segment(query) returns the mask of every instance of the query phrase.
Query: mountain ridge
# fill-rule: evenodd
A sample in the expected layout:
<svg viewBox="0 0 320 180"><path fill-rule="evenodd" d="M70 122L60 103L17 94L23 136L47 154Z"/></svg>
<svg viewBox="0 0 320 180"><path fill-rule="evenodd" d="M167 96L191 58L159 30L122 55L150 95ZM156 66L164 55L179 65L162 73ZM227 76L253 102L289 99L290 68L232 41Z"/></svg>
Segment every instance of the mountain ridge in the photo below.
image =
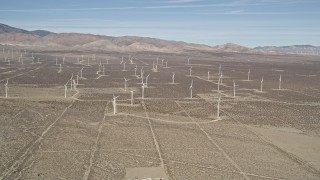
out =
<svg viewBox="0 0 320 180"><path fill-rule="evenodd" d="M116 37L103 35L99 35L79 33L55 33L44 30L38 30L30 31L14 27L0 23L0 43L5 44L16 45L30 48L34 47L46 50L50 49L59 50L64 50L68 49L73 50L106 50L106 49L114 51L143 51L166 52L183 52L192 50L203 51L237 52L240 53L257 53L303 54L320 55L320 46L304 45L280 46L262 46L251 48L232 43L228 43L220 45L212 46L203 44L189 43L182 41L166 40L149 37L129 36L120 36Z"/></svg>

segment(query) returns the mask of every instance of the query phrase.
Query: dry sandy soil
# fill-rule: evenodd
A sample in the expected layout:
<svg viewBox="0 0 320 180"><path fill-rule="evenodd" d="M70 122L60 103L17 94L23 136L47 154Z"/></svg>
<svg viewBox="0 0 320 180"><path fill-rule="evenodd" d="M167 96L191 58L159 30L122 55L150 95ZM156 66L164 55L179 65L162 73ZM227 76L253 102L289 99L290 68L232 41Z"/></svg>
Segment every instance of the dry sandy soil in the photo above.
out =
<svg viewBox="0 0 320 180"><path fill-rule="evenodd" d="M91 53L79 52L34 52L35 59L40 58L40 63L33 63L31 52L24 54L24 65L18 60L18 54L13 54L10 65L4 61L5 54L1 54L0 71L0 179L141 179L145 178L182 179L320 179L320 62L319 57L284 55L264 55L233 53L191 52L184 54L160 54L150 53L132 54L133 64L128 61L128 55L108 52L95 52L95 60ZM76 89L70 89L70 81L67 85L67 94L65 99L64 86L73 75L74 80L83 67L83 78L79 77ZM145 89L145 98L141 97L141 84L140 71L143 66L145 76L149 74L148 85ZM134 89L134 102L131 106L130 91L124 91L124 77L129 78L128 89ZM117 112L114 116L112 102L113 94L117 96ZM218 92L219 67L221 63L223 80ZM217 118L217 103L221 95L220 111L221 115ZM8 98L5 98L5 83L8 78ZM151 69L158 56L157 72ZM191 99L189 87L193 79L193 96ZM105 76L99 68L100 61L105 67ZM56 63L56 56L62 65L61 73ZM282 77L282 90L278 89L280 73ZM126 70L121 63L121 56L125 56ZM264 76L263 91L260 93L260 81ZM236 85L236 96L233 98L233 79ZM173 71L175 75L175 84L171 84ZM137 64L138 69L136 77L133 70ZM249 82L246 74L251 69ZM189 69L192 65L192 73L189 77ZM65 55L65 64L61 62ZM186 63L190 56L190 65ZM167 60L169 67L164 67ZM163 66L161 59L165 59Z"/></svg>

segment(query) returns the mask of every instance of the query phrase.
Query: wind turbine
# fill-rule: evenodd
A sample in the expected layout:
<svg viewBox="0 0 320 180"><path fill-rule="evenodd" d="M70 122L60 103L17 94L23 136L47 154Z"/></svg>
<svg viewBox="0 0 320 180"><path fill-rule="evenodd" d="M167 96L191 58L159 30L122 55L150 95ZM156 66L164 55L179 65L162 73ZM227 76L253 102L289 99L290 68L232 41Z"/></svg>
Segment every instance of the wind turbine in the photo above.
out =
<svg viewBox="0 0 320 180"><path fill-rule="evenodd" d="M190 88L189 86L190 92L190 97L192 100L193 94L192 95L193 86L193 79L191 82Z"/></svg>
<svg viewBox="0 0 320 180"><path fill-rule="evenodd" d="M248 75L248 82L250 79L250 70L249 68Z"/></svg>
<svg viewBox="0 0 320 180"><path fill-rule="evenodd" d="M62 65L60 64L58 73L60 73L62 70Z"/></svg>
<svg viewBox="0 0 320 180"><path fill-rule="evenodd" d="M134 69L134 75L137 76L137 64Z"/></svg>
<svg viewBox="0 0 320 180"><path fill-rule="evenodd" d="M146 77L146 84L145 82L147 88L148 86L148 78L150 74L149 73Z"/></svg>
<svg viewBox="0 0 320 180"><path fill-rule="evenodd" d="M223 76L222 71L220 75L220 81L222 85L223 83Z"/></svg>
<svg viewBox="0 0 320 180"><path fill-rule="evenodd" d="M76 85L76 80L72 80L73 82L73 89L76 90L78 89L76 87L77 83Z"/></svg>
<svg viewBox="0 0 320 180"><path fill-rule="evenodd" d="M162 61L162 65L163 67L164 60L165 59L160 60Z"/></svg>
<svg viewBox="0 0 320 180"><path fill-rule="evenodd" d="M37 63L40 64L40 59L39 57Z"/></svg>
<svg viewBox="0 0 320 180"><path fill-rule="evenodd" d="M142 84L142 88L141 86L142 90L142 94L141 92L142 98L143 100L144 98L144 96L145 84Z"/></svg>
<svg viewBox="0 0 320 180"><path fill-rule="evenodd" d="M133 64L133 57L130 57L129 59L131 64Z"/></svg>
<svg viewBox="0 0 320 180"><path fill-rule="evenodd" d="M103 75L105 75L105 67L104 63L102 67Z"/></svg>
<svg viewBox="0 0 320 180"><path fill-rule="evenodd" d="M113 105L114 109L113 114L115 115L117 112L116 99L120 96L114 96L113 94Z"/></svg>
<svg viewBox="0 0 320 180"><path fill-rule="evenodd" d="M281 82L282 80L281 75L280 73L279 82L279 90L281 90Z"/></svg>
<svg viewBox="0 0 320 180"><path fill-rule="evenodd" d="M172 78L172 84L176 83L175 82L175 73L173 71Z"/></svg>
<svg viewBox="0 0 320 180"><path fill-rule="evenodd" d="M72 91L73 87L73 72L72 75L70 79L70 88Z"/></svg>
<svg viewBox="0 0 320 180"><path fill-rule="evenodd" d="M210 71L207 72L207 78L209 82L210 79Z"/></svg>
<svg viewBox="0 0 320 180"><path fill-rule="evenodd" d="M121 64L122 64L124 60L123 61L123 57L122 55L122 59L120 63Z"/></svg>
<svg viewBox="0 0 320 180"><path fill-rule="evenodd" d="M8 95L8 88L9 90L8 85L8 78L7 81L5 85L5 92L6 94L5 96L7 99Z"/></svg>
<svg viewBox="0 0 320 180"><path fill-rule="evenodd" d="M64 85L65 91L65 99L67 96L67 84Z"/></svg>
<svg viewBox="0 0 320 180"><path fill-rule="evenodd" d="M142 71L141 74L141 82L143 85L143 79L144 71Z"/></svg>
<svg viewBox="0 0 320 180"><path fill-rule="evenodd" d="M168 61L166 61L166 68L168 68L167 65Z"/></svg>
<svg viewBox="0 0 320 180"><path fill-rule="evenodd" d="M221 97L220 95L218 99L217 110L217 117L219 120L220 116L220 105Z"/></svg>
<svg viewBox="0 0 320 180"><path fill-rule="evenodd" d="M262 92L263 84L263 76L261 80L261 85L260 92Z"/></svg>
<svg viewBox="0 0 320 180"><path fill-rule="evenodd" d="M193 75L192 74L192 65L189 70L189 76Z"/></svg>
<svg viewBox="0 0 320 180"><path fill-rule="evenodd" d="M63 61L63 65L65 62L65 56L64 54Z"/></svg>
<svg viewBox="0 0 320 180"><path fill-rule="evenodd" d="M83 71L84 67L82 67L82 69L80 71L80 77L82 80L83 76Z"/></svg>
<svg viewBox="0 0 320 180"><path fill-rule="evenodd" d="M220 87L221 75L218 80L218 89L217 87L219 93L220 91Z"/></svg>
<svg viewBox="0 0 320 180"><path fill-rule="evenodd" d="M131 105L133 105L133 94L134 90L132 88L131 90Z"/></svg>
<svg viewBox="0 0 320 180"><path fill-rule="evenodd" d="M127 82L131 79L126 79L124 76L125 86L125 91L127 91Z"/></svg>
<svg viewBox="0 0 320 180"><path fill-rule="evenodd" d="M126 71L126 62L123 63L123 69L124 67L123 71Z"/></svg>
<svg viewBox="0 0 320 180"><path fill-rule="evenodd" d="M233 88L234 86L233 91L233 97L235 97L235 91L236 87L234 79L233 82Z"/></svg>
<svg viewBox="0 0 320 180"><path fill-rule="evenodd" d="M76 81L77 86L79 83L79 71L78 74L77 73L76 78L77 76Z"/></svg>

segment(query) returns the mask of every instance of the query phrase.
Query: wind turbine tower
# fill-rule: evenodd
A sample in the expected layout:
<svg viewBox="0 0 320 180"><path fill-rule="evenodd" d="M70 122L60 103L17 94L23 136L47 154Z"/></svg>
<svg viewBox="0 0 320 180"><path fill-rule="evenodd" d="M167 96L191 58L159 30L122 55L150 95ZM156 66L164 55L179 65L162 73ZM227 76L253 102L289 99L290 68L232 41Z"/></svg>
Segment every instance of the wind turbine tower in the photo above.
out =
<svg viewBox="0 0 320 180"><path fill-rule="evenodd" d="M124 76L125 86L125 91L127 91L127 82L131 79L126 79Z"/></svg>
<svg viewBox="0 0 320 180"><path fill-rule="evenodd" d="M281 90L281 84L282 80L281 75L280 73L279 82L279 90Z"/></svg>
<svg viewBox="0 0 320 180"><path fill-rule="evenodd" d="M192 93L193 87L193 79L189 88L190 90L190 97L192 100L193 94L192 95L193 91Z"/></svg>
<svg viewBox="0 0 320 180"><path fill-rule="evenodd" d="M113 114L115 115L117 112L116 99L120 96L114 96L113 94L113 105L114 109Z"/></svg>
<svg viewBox="0 0 320 180"><path fill-rule="evenodd" d="M260 92L262 92L263 86L263 78L262 76L261 83Z"/></svg>

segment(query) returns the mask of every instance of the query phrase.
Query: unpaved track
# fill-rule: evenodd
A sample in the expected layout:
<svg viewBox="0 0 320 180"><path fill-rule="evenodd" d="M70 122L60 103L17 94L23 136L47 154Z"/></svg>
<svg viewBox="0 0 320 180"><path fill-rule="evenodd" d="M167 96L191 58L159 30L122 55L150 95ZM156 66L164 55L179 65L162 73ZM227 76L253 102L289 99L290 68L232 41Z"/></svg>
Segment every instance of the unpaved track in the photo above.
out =
<svg viewBox="0 0 320 180"><path fill-rule="evenodd" d="M211 137L209 135L200 125L200 124L196 122L182 106L177 102L176 103L185 113L193 122L195 122L196 125L206 136L222 153L229 162L230 160L230 162L240 173L241 174L242 174L244 178L248 180L250 179L238 164L229 156L223 148L219 146L217 142Z"/></svg>
<svg viewBox="0 0 320 180"><path fill-rule="evenodd" d="M38 147L40 143L44 138L44 137L47 133L61 118L74 103L76 101L74 101L67 107L66 107L64 111L57 117L55 121L50 124L42 133L31 145L26 148L21 156L14 159L11 166L8 168L1 174L0 179L9 179L9 178L12 174L13 173L17 172L21 165L30 157L32 157L34 152Z"/></svg>

